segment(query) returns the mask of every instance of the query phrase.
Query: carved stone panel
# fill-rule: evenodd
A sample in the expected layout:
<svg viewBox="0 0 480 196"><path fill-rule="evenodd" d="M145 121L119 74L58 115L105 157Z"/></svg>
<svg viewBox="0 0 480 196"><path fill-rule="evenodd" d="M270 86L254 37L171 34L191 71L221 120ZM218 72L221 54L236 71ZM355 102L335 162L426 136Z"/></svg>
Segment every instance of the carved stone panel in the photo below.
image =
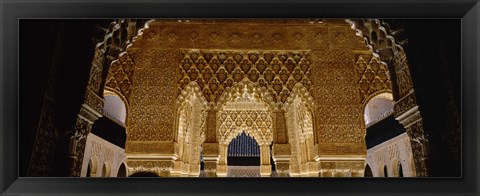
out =
<svg viewBox="0 0 480 196"><path fill-rule="evenodd" d="M172 141L174 134L176 110L175 106L177 90L176 86L177 76L177 65L179 57L179 53L175 51L165 50L153 50L155 49L135 54L132 58L136 66L133 78L133 83L130 107L129 122L127 129L127 141Z"/></svg>
<svg viewBox="0 0 480 196"><path fill-rule="evenodd" d="M312 51L312 76L314 74L312 94L315 100L315 120L314 125L319 144L336 143L349 143L364 144L365 124L364 126L362 106L357 87L358 81L355 66L355 53L347 51L332 50L330 51ZM364 150L356 150L356 153L364 153Z"/></svg>

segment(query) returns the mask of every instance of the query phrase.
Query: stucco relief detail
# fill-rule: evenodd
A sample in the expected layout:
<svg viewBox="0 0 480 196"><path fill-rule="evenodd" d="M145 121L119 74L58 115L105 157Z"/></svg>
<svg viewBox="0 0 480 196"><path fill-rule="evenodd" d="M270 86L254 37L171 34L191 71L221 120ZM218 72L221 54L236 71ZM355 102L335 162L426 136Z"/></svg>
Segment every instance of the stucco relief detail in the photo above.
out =
<svg viewBox="0 0 480 196"><path fill-rule="evenodd" d="M173 132L175 128L174 122L176 111L175 105L177 93L176 83L177 71L177 60L179 57L179 52L167 50L152 50L155 52L150 52L140 53L133 57L133 61L139 66L135 68L135 74L133 77L133 85L130 107L129 124L127 130L128 134L127 141L172 141L174 136Z"/></svg>

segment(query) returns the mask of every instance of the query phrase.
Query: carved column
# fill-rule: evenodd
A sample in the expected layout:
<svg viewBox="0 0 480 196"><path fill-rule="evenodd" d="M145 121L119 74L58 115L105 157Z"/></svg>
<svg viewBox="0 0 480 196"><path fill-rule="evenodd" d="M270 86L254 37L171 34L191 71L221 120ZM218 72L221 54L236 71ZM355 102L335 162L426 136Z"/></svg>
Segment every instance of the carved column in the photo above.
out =
<svg viewBox="0 0 480 196"><path fill-rule="evenodd" d="M198 177L200 174L200 146L198 143L198 141L194 141L194 142L191 147L192 147L190 155L189 171L188 176L191 177Z"/></svg>
<svg viewBox="0 0 480 196"><path fill-rule="evenodd" d="M103 68L105 61L105 55L103 51L98 48L96 48L91 65L89 78L85 94L84 101L78 115L73 132L73 133L69 135L67 159L71 165L69 173L69 176L73 176L77 177L81 175L81 171L84 155L87 135L91 132L92 126L95 121L102 116L104 101L99 95L100 93L100 86L103 80L102 75Z"/></svg>
<svg viewBox="0 0 480 196"><path fill-rule="evenodd" d="M279 177L287 177L289 176L291 153L291 147L288 141L288 135L286 127L285 116L284 112L280 110L274 111L274 121L273 125L274 133L274 143L272 149L273 159L275 163L276 170Z"/></svg>
<svg viewBox="0 0 480 196"><path fill-rule="evenodd" d="M217 141L217 122L216 124L217 119L216 117L217 111L213 109L212 109L207 112L206 126L207 130L206 131L206 139L202 146L203 148L203 152L204 166L207 177L216 177L217 164L218 164L220 152L219 151L219 144Z"/></svg>
<svg viewBox="0 0 480 196"><path fill-rule="evenodd" d="M290 160L291 156L290 153L291 151L290 144L274 144L273 147L273 158L275 162L276 171L277 171L279 177L287 177L289 176L290 168Z"/></svg>
<svg viewBox="0 0 480 196"><path fill-rule="evenodd" d="M179 150L177 151L182 152L182 153L179 157L177 154L178 158L174 161L174 163L173 167L170 173L170 176L175 177L180 177L181 175L184 162L183 163L183 150L185 149L184 146L185 143L181 142L183 143L176 143L174 144L179 146Z"/></svg>
<svg viewBox="0 0 480 196"><path fill-rule="evenodd" d="M307 145L304 137L302 137L300 138L299 149L300 149L299 154L299 170L301 176L303 177L307 177L308 175L308 171L307 156L307 152L308 152L307 148L306 144Z"/></svg>
<svg viewBox="0 0 480 196"><path fill-rule="evenodd" d="M307 138L306 142L307 146L307 157L308 159L307 164L308 176L311 177L319 177L318 163L317 162L315 159L315 158L318 154L318 145L315 145L313 135L311 135Z"/></svg>
<svg viewBox="0 0 480 196"><path fill-rule="evenodd" d="M67 159L68 159L71 165L70 169L69 176L79 177L81 172L87 136L91 132L92 126L95 121L102 116L103 100L91 90L88 88L85 97L85 102L82 106L78 115L73 132L73 133L70 137Z"/></svg>
<svg viewBox="0 0 480 196"><path fill-rule="evenodd" d="M189 140L190 142L188 146L188 156L184 156L184 160L188 159L188 171L187 176L192 177L198 177L200 174L200 152L202 140L201 135L201 129L203 110L198 106L198 102L195 102L194 106L192 109L192 119L191 125L192 131L190 131Z"/></svg>
<svg viewBox="0 0 480 196"><path fill-rule="evenodd" d="M260 169L260 173L261 177L270 177L270 176L272 172L272 168L270 162L270 147L268 144L264 144L260 146L260 164L261 162Z"/></svg>
<svg viewBox="0 0 480 196"><path fill-rule="evenodd" d="M217 167L217 169L216 173L218 177L226 177L227 175L227 167L228 145L224 144L220 144L219 147L219 161Z"/></svg>
<svg viewBox="0 0 480 196"><path fill-rule="evenodd" d="M181 176L183 177L187 177L189 173L190 167L190 162L189 158L191 155L191 145L190 143L186 143L184 148L183 159L183 163L181 169Z"/></svg>
<svg viewBox="0 0 480 196"><path fill-rule="evenodd" d="M428 176L428 172L427 165L429 150L428 149L428 140L425 136L423 128L423 122L417 105L416 107L415 95L412 88L412 92L410 94L399 100L395 106L396 119L404 126L410 139L413 156L414 161L415 165L416 176L420 177L424 177Z"/></svg>
<svg viewBox="0 0 480 196"><path fill-rule="evenodd" d="M203 146L204 169L207 177L217 177L217 165L219 161L219 144L217 143L204 143Z"/></svg>
<svg viewBox="0 0 480 196"><path fill-rule="evenodd" d="M396 120L398 120L405 128L410 139L415 166L416 174L417 176L422 177L428 176L427 164L429 155L428 146L428 139L423 129L423 123L420 112L418 108L409 69L405 54L401 53L396 55L394 61L395 71L398 87L398 93L399 97L394 106Z"/></svg>

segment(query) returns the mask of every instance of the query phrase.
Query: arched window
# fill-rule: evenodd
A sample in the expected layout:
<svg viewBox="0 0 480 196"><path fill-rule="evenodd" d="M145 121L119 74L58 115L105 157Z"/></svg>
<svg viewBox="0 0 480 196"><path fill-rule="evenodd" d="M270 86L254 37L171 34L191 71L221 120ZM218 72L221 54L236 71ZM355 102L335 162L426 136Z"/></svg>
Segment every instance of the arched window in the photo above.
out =
<svg viewBox="0 0 480 196"><path fill-rule="evenodd" d="M127 177L127 170L125 164L126 163L122 163L119 168L117 173L117 177Z"/></svg>
<svg viewBox="0 0 480 196"><path fill-rule="evenodd" d="M110 177L111 174L110 167L107 163L104 163L102 170L102 177Z"/></svg>
<svg viewBox="0 0 480 196"><path fill-rule="evenodd" d="M400 177L404 177L403 174L403 170L402 165L399 161L398 166L398 176Z"/></svg>
<svg viewBox="0 0 480 196"><path fill-rule="evenodd" d="M87 177L91 177L91 161L89 161L87 168L86 178Z"/></svg>
<svg viewBox="0 0 480 196"><path fill-rule="evenodd" d="M95 177L97 172L97 165L98 165L96 157L93 157L89 160L87 168L86 177Z"/></svg>
<svg viewBox="0 0 480 196"><path fill-rule="evenodd" d="M104 113L110 117L123 123L125 123L125 121L127 113L125 104L123 100L117 95L116 94L109 91L105 91L104 100L105 98L104 107Z"/></svg>
<svg viewBox="0 0 480 196"><path fill-rule="evenodd" d="M367 164L364 171L364 177L373 177L373 174L371 169L369 165Z"/></svg>
<svg viewBox="0 0 480 196"><path fill-rule="evenodd" d="M385 165L383 170L384 174L384 177L388 177L388 173L386 165Z"/></svg>

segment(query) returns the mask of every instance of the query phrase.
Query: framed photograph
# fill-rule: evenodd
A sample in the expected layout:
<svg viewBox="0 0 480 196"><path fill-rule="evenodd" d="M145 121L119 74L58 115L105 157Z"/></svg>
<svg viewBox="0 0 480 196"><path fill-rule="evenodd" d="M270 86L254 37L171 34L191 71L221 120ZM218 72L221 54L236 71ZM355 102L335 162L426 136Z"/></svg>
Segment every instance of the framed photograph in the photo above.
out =
<svg viewBox="0 0 480 196"><path fill-rule="evenodd" d="M478 117L479 34L480 4L476 1L428 1L424 2L402 1L333 2L319 1L294 2L290 1L219 1L197 2L70 1L6 2L0 3L2 48L1 87L1 162L0 189L2 195L75 195L210 194L341 195L345 194L434 195L478 195Z"/></svg>

